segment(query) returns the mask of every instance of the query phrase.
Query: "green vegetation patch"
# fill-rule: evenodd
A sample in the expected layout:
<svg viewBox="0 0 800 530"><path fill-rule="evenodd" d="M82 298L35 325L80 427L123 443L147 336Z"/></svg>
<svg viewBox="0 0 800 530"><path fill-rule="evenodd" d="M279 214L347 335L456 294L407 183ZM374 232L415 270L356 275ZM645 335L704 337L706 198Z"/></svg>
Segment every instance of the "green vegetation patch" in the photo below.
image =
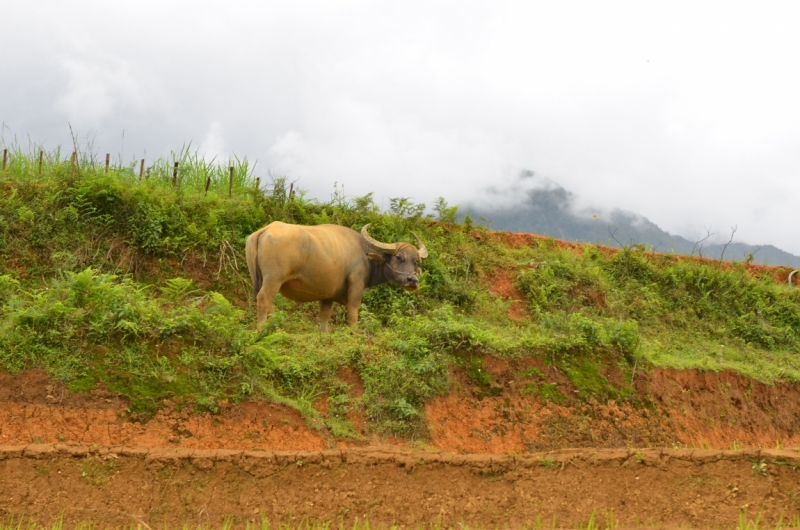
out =
<svg viewBox="0 0 800 530"><path fill-rule="evenodd" d="M382 213L370 195L349 198L337 187L328 201L313 200L281 177L258 183L247 160L208 163L187 148L150 165L140 179L137 164L115 164L107 173L91 153L80 153L74 163L59 151L47 153L40 173L37 155L12 147L9 166L0 179L0 368L13 372L42 367L74 391L88 391L100 383L131 398L130 414L152 414L167 400L215 413L221 400L265 399L295 407L313 427L341 436L359 436L346 416L355 411L365 414L371 430L407 436L425 434L424 404L449 390L449 365L461 366L484 397L501 391L482 366L487 355L515 360L537 357L565 372L581 399L626 399L630 385L612 385L605 375L613 368L626 376L651 366L715 370L732 369L765 382L800 379L800 290L775 282L771 275L753 275L744 264L729 265L649 253L636 246L615 252L592 246L564 250L553 240L542 239L512 248L467 219L456 225L457 208L440 199L434 205L435 216L425 216L426 207L407 198L392 198ZM385 284L368 290L361 305L359 330L348 329L343 308L335 306L329 335L318 334L315 304L296 305L280 297L265 327L257 330L250 281L244 263L244 241L247 235L274 220L303 224L335 223L357 229L371 222L371 235L386 242L412 241L411 231L419 234L428 248L419 290L412 294ZM524 298L530 316L512 322L508 317L509 301L491 293L484 280L497 270L514 271L514 284ZM536 394L545 402L566 403L567 398L539 372L531 371L522 393ZM354 370L363 384L363 395L338 377L342 369ZM329 412L321 415L313 404L324 398Z"/></svg>
<svg viewBox="0 0 800 530"><path fill-rule="evenodd" d="M593 397L603 401L610 399L619 399L619 393L617 389L609 383L608 379L599 371L599 363L589 359L583 359L578 363L567 368L566 373L572 383L576 388L581 398Z"/></svg>

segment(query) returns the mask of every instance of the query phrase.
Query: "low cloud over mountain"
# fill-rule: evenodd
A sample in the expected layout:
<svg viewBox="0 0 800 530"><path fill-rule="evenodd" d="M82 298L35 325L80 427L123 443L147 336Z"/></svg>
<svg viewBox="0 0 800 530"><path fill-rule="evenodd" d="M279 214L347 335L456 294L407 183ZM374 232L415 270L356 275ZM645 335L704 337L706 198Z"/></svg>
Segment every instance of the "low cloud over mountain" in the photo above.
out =
<svg viewBox="0 0 800 530"><path fill-rule="evenodd" d="M619 209L605 210L588 206L582 199L553 181L539 176L530 171L523 171L515 184L506 189L487 188L487 201L482 204L467 204L461 210L477 219L483 217L493 229L542 234L565 240L596 243L617 247L625 245L643 244L658 252L700 255L718 260L724 251L724 260L745 261L751 253L753 261L760 263L800 267L800 258L771 245L755 245L737 241L735 232L732 241L726 246L733 229L712 227L694 240L668 233L642 215Z"/></svg>

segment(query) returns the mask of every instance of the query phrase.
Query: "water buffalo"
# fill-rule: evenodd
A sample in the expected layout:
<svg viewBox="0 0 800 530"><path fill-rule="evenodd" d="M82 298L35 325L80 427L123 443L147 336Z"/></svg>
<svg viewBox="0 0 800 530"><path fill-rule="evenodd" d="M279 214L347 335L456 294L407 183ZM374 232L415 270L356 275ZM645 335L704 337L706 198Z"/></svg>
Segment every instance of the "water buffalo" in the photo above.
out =
<svg viewBox="0 0 800 530"><path fill-rule="evenodd" d="M273 301L278 291L289 299L299 302L320 301L320 332L326 332L334 301L346 306L349 325L354 326L358 320L358 309L365 289L389 281L411 291L419 288L420 261L428 256L426 247L414 233L419 249L408 243L382 243L369 236L366 225L358 232L347 227L335 225L303 226L274 222L248 236L246 243L246 259L257 303L258 324L262 324L273 310Z"/></svg>

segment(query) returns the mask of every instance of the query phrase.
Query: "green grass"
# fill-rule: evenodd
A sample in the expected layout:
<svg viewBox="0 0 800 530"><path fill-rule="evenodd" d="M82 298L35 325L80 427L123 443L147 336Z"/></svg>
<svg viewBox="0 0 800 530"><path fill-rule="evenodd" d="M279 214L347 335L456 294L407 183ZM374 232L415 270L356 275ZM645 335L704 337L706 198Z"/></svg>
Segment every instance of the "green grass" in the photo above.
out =
<svg viewBox="0 0 800 530"><path fill-rule="evenodd" d="M345 418L352 409L363 412L372 431L408 436L425 435L424 403L449 390L448 366L462 366L486 397L503 392L482 367L486 356L522 359L534 356L563 371L579 392L568 398L533 371L524 392L537 394L542 401L568 404L571 399L639 399L630 391L633 372L655 366L707 370L731 369L764 382L800 380L800 291L776 282L770 275L754 276L742 264L726 265L648 253L636 247L613 253L588 244L578 253L545 238L520 248L509 248L487 231L423 216L424 208L402 197L390 200L390 211L381 213L370 195L348 198L337 188L329 200L313 200L300 191L291 197L284 177L256 184L252 165L245 160L207 162L188 149L151 164L148 178L139 180L137 163L115 165L107 174L96 155L81 153L75 165L58 150L47 154L40 175L37 155L12 146L9 168L0 175L0 368L13 372L41 367L76 391L88 391L98 382L131 398L131 414L152 414L167 399L213 413L221 400L267 399L297 408L311 426L338 436L359 436ZM256 331L251 289L242 254L246 235L274 220L306 224L337 223L358 229L371 222L373 236L384 241L412 240L411 230L421 235L429 250L419 291L411 294L385 285L367 291L360 312L359 332L348 329L343 309L336 306L329 336L317 333L316 304L296 305L280 297L265 329ZM531 316L516 322L507 319L508 302L492 295L480 277L498 267L514 272L514 283L524 297ZM338 373L351 366L363 380L365 393L358 397ZM440 217L453 222L456 211L441 200L434 206ZM604 374L617 369L628 381L616 388ZM321 416L312 405L325 396L331 413ZM234 166L234 188L228 197L228 170ZM173 161L179 161L178 178L172 183Z"/></svg>

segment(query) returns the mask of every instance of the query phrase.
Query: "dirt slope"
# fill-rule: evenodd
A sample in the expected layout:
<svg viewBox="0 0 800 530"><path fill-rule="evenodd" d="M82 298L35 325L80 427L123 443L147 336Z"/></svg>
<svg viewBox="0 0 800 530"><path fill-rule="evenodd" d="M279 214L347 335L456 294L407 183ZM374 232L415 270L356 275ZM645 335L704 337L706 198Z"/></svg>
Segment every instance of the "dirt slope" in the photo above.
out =
<svg viewBox="0 0 800 530"><path fill-rule="evenodd" d="M127 415L127 400L100 388L89 394L73 394L40 371L0 376L0 451L0 522L26 513L47 524L63 509L68 522L86 520L112 525L218 523L231 514L239 522L260 518L343 519L349 526L357 517L381 524L431 522L440 517L445 524L516 527L555 517L559 526L585 525L594 510L602 525L607 513L624 526L651 525L706 527L733 527L743 506L772 525L779 520L800 522L800 452L758 448L800 447L800 393L796 385L767 386L731 373L659 370L635 376L636 402L579 400L566 375L535 360L515 361L485 358L482 365L493 381L489 392L462 368L453 368L451 392L426 406L430 435L428 442L375 449L365 446L387 442L378 438L336 439L308 428L295 410L258 401L224 406L219 415L195 414L167 403L153 419ZM565 398L558 404L526 391L532 367ZM739 451L676 449L681 447L715 449L752 448ZM619 386L619 374L606 372L608 380Z"/></svg>
<svg viewBox="0 0 800 530"><path fill-rule="evenodd" d="M426 408L433 445L439 449L458 452L502 453L550 450L568 447L686 447L728 449L748 447L800 447L800 386L791 384L766 385L732 372L721 373L656 369L636 376L635 384L639 402L603 402L590 398L586 401L577 400L574 388L565 374L536 360L510 361L489 358L482 365L493 381L492 393L468 377L464 370L453 370L451 375L455 383L449 395L433 400ZM565 400L562 404L543 402L536 393L525 393L529 379L521 375L532 367L546 376L546 382L555 385ZM623 384L618 374L612 372L605 374L614 385Z"/></svg>
<svg viewBox="0 0 800 530"><path fill-rule="evenodd" d="M169 402L151 419L131 417L126 413L127 401L113 393L100 389L87 394L72 394L61 384L50 380L45 372L36 370L15 376L0 373L0 445L25 444L35 442L70 442L113 445L137 445L151 447L177 446L208 449L225 448L248 449L268 447L274 450L317 450L326 448L326 442L320 434L309 429L296 411L284 406L259 402L249 402L231 406L224 404L219 415L193 414L189 406L179 411Z"/></svg>
<svg viewBox="0 0 800 530"><path fill-rule="evenodd" d="M300 519L344 521L345 525L368 518L372 526L430 524L439 519L444 527L465 523L471 526L517 528L542 518L546 524L555 518L558 527L585 525L594 512L599 525L615 520L619 526L735 527L741 510L747 509L753 518L761 512L764 526L796 520L799 514L797 496L800 489L800 454L794 451L580 450L519 456L457 455L442 453L411 453L388 449L372 449L292 453L173 450L148 450L144 448L36 445L0 448L0 516L23 512L41 522L49 522L63 510L67 524L89 519L108 525L221 524L225 517L234 516L236 522Z"/></svg>
<svg viewBox="0 0 800 530"><path fill-rule="evenodd" d="M636 377L637 403L578 399L566 375L535 360L513 361L487 358L482 366L490 374L494 385L491 393L468 377L464 369L453 368L451 376L454 383L449 395L435 399L426 407L430 436L429 445L436 449L460 453L521 453L572 447L621 448L628 447L685 447L727 449L750 447L800 447L800 388L793 384L764 385L731 372L720 373L656 369ZM15 376L0 373L0 445L67 442L208 449L310 450L388 442L374 436L359 440L331 438L309 428L295 410L279 405L257 402L225 405L219 415L193 414L188 406L179 411L169 403L151 419L142 422L126 414L127 401L114 394L100 389L88 394L73 394L38 370ZM535 367L566 399L561 404L542 400L537 393L526 393L525 371ZM618 374L606 373L610 381L619 385ZM360 427L367 425L360 417L351 418Z"/></svg>

